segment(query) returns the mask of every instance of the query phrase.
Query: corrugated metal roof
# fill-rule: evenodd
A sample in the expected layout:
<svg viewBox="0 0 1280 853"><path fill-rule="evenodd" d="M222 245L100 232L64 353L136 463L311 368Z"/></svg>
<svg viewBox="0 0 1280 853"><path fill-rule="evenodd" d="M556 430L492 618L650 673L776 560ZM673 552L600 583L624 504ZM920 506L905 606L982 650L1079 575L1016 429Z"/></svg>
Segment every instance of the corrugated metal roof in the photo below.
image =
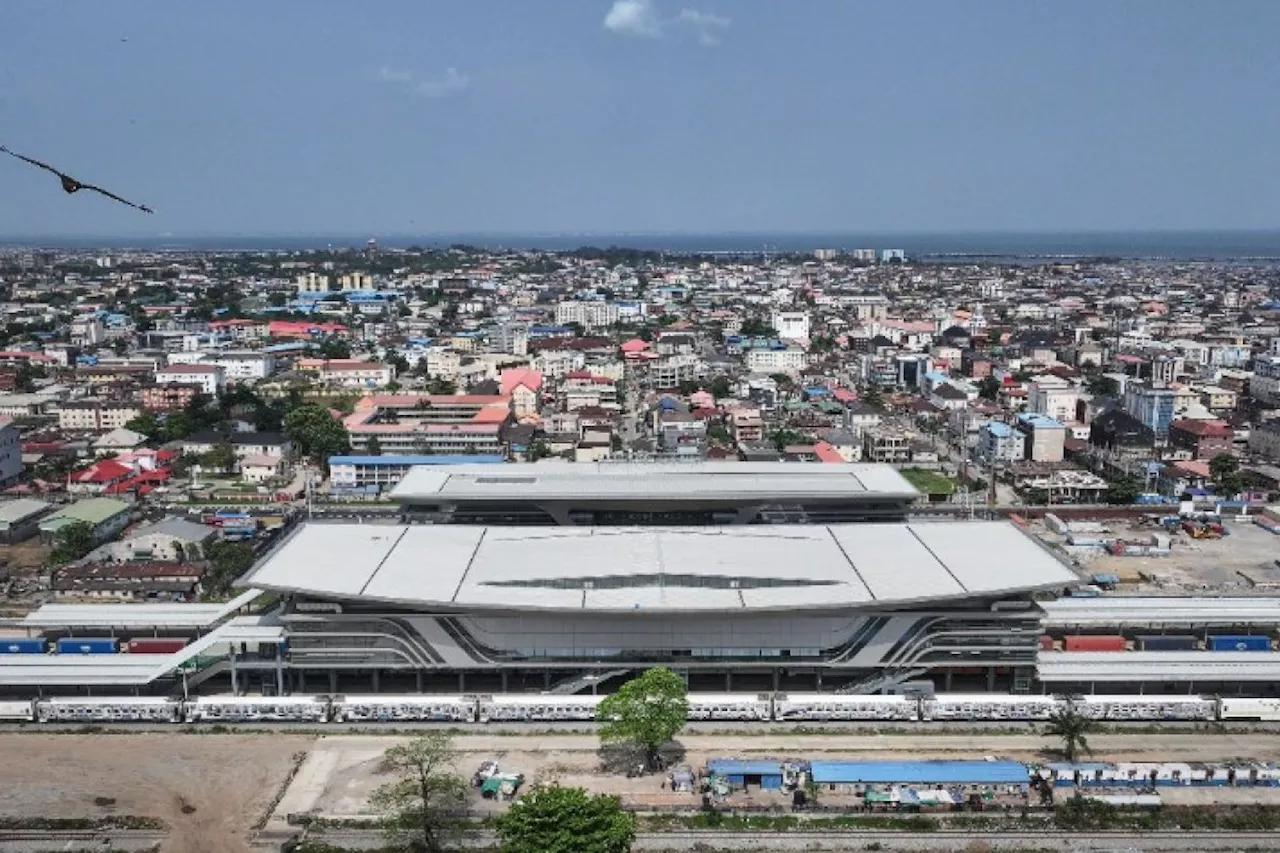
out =
<svg viewBox="0 0 1280 853"><path fill-rule="evenodd" d="M13 524L47 509L51 505L45 501L23 498L0 502L0 524Z"/></svg>
<svg viewBox="0 0 1280 853"><path fill-rule="evenodd" d="M1153 652L1039 652L1037 659L1037 671L1041 680L1053 682L1132 682L1195 681L1229 682L1234 681L1280 681L1280 652L1157 651Z"/></svg>
<svg viewBox="0 0 1280 853"><path fill-rule="evenodd" d="M1039 604L1045 612L1044 623L1047 627L1080 626L1230 624L1236 625L1280 623L1280 597L1161 597L1103 596L1094 598L1064 598Z"/></svg>
<svg viewBox="0 0 1280 853"><path fill-rule="evenodd" d="M263 593L251 588L228 602L217 604L152 603L142 604L46 604L21 619L22 627L45 629L51 628L110 627L128 628L179 627L202 628L212 624L253 601Z"/></svg>
<svg viewBox="0 0 1280 853"><path fill-rule="evenodd" d="M712 773L724 776L753 775L772 776L781 776L783 771L781 762L762 760L714 759L707 762L707 769Z"/></svg>
<svg viewBox="0 0 1280 853"><path fill-rule="evenodd" d="M1015 761L962 761L846 762L811 762L811 775L814 782L820 784L1020 784L1029 782L1027 766Z"/></svg>

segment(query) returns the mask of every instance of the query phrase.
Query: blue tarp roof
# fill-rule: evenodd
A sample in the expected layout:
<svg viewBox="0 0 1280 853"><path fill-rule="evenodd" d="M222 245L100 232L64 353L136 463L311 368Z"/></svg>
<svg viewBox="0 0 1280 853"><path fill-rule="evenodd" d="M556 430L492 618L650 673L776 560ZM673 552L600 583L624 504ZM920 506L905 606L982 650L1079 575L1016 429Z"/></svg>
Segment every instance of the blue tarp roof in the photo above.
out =
<svg viewBox="0 0 1280 853"><path fill-rule="evenodd" d="M780 776L783 772L781 762L757 760L715 759L708 762L708 770L712 773L724 776L754 775L771 776Z"/></svg>
<svg viewBox="0 0 1280 853"><path fill-rule="evenodd" d="M499 464L505 462L505 457L500 455L454 455L442 454L440 455L391 455L369 456L333 456L328 459L329 465L342 464L350 464L374 466L435 465Z"/></svg>
<svg viewBox="0 0 1280 853"><path fill-rule="evenodd" d="M1029 774L1025 765L1012 761L904 761L900 762L812 762L811 775L814 782L821 784L841 783L920 784L1020 784L1028 782Z"/></svg>

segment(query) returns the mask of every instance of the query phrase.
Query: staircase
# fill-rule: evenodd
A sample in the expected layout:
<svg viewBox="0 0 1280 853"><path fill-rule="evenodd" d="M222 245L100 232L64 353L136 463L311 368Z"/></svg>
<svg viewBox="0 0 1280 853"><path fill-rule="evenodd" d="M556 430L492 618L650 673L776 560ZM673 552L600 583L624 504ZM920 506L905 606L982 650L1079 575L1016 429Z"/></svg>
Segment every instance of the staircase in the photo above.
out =
<svg viewBox="0 0 1280 853"><path fill-rule="evenodd" d="M841 687L834 691L836 694L851 695L870 694L881 692L886 688L911 680L926 673L928 669L910 669L906 670L883 671L857 682Z"/></svg>
<svg viewBox="0 0 1280 853"><path fill-rule="evenodd" d="M623 669L596 673L590 673L569 678L554 685L547 693L555 695L572 695L598 684L603 683L613 678L624 676L631 671Z"/></svg>

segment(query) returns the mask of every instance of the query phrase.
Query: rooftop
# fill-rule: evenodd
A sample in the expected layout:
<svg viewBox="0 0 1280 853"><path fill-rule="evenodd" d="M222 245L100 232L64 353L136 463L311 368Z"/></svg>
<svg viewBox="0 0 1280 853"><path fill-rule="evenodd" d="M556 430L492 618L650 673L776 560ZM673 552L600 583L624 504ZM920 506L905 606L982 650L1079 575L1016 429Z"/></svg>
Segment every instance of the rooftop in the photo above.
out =
<svg viewBox="0 0 1280 853"><path fill-rule="evenodd" d="M408 503L448 499L522 500L547 499L588 501L614 499L645 500L746 500L768 498L771 502L797 498L820 499L861 498L891 496L914 500L920 493L890 465L852 464L837 467L796 463L725 463L721 462L657 463L603 463L591 464L512 463L497 469L487 466L440 466L412 468L392 493L392 498Z"/></svg>
<svg viewBox="0 0 1280 853"><path fill-rule="evenodd" d="M1280 679L1280 652L1159 651L1151 652L1040 652L1037 659L1037 671L1041 680L1051 682L1233 682L1237 681L1274 682Z"/></svg>
<svg viewBox="0 0 1280 853"><path fill-rule="evenodd" d="M1009 522L931 522L920 524L774 525L715 528L493 527L453 525L412 526L309 523L301 526L246 579L255 587L327 597L489 609L629 611L692 611L826 609L1003 595L1076 583L1077 575Z"/></svg>
<svg viewBox="0 0 1280 853"><path fill-rule="evenodd" d="M1044 622L1045 626L1098 626L1221 625L1280 624L1280 597L1170 597L1105 596L1093 598L1065 598L1039 603L1045 613Z"/></svg>

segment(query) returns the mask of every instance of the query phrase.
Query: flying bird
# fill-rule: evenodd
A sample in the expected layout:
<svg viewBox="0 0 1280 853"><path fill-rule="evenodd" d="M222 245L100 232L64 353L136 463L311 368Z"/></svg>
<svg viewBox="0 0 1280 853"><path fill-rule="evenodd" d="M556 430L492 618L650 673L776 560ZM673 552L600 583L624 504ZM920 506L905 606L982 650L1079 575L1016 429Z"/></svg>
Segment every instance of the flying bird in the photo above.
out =
<svg viewBox="0 0 1280 853"><path fill-rule="evenodd" d="M150 214L154 212L151 208L131 202L111 192L96 186L83 183L51 166L35 159L14 152L0 144L0 151L11 156L57 175L65 192L71 194L84 190L98 193L106 197L141 211Z"/></svg>

